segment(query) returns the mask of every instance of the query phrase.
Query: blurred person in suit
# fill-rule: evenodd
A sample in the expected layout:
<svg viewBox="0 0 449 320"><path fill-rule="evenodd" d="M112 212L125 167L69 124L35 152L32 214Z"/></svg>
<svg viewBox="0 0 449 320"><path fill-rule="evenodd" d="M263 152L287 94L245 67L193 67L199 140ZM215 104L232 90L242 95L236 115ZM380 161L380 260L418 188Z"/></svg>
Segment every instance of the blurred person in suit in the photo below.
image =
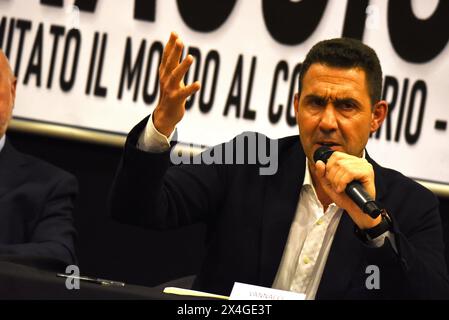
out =
<svg viewBox="0 0 449 320"><path fill-rule="evenodd" d="M67 172L48 163L17 151L11 144L6 134L12 115L16 94L17 81L11 69L7 58L0 49L0 259L23 261L30 261L42 259L52 261L61 266L68 265L76 263L75 246L76 232L74 227L72 213L74 206L74 201L78 191L78 186L76 178Z"/></svg>

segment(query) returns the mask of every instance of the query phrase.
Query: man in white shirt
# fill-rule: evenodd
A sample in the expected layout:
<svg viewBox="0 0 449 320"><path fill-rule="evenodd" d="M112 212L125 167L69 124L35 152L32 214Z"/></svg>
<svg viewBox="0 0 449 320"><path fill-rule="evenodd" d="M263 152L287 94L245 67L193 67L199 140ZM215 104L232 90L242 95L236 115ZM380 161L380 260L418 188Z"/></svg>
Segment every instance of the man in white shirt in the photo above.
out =
<svg viewBox="0 0 449 320"><path fill-rule="evenodd" d="M387 103L381 100L382 71L375 51L358 41L349 39L334 39L320 42L310 50L302 66L299 92L295 95L294 106L300 135L277 140L278 170L271 176L261 176L257 170L262 165L214 164L197 164L170 167L169 156L176 125L184 116L186 98L200 89L198 81L186 86L182 80L193 60L190 55L180 62L183 43L173 32L165 48L160 68L160 100L152 115L136 126L129 134L125 151L112 191L112 213L119 221L155 228L170 228L201 221L209 225L209 247L203 267L194 284L194 288L228 295L234 281L267 286L304 293L308 299L345 298L449 298L449 285L443 253L444 249L437 201L430 192L397 172L380 167L364 152L369 135L377 130L385 119L388 109ZM347 184L355 180L359 181L371 198L382 204L382 214L372 217L364 212L344 192ZM334 151L326 163L313 160L313 154L320 146L327 146ZM233 147L240 137L205 152L215 156L224 150L240 150ZM380 273L380 282L370 286L367 271L375 267ZM264 136L254 133L257 143L266 141Z"/></svg>

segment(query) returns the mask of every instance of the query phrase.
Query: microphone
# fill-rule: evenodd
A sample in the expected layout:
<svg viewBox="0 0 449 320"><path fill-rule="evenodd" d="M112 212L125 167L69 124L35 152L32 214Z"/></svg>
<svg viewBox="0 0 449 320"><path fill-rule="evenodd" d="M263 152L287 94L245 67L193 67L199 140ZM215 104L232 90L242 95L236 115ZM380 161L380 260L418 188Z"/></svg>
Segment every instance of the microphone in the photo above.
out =
<svg viewBox="0 0 449 320"><path fill-rule="evenodd" d="M353 200L362 211L369 215L374 219L380 215L382 211L380 207L379 203L372 199L370 195L366 191L361 184L361 183L355 180L346 185L345 193ZM313 158L315 163L319 160L323 161L326 165L328 159L330 158L334 151L326 146L320 146L314 153Z"/></svg>

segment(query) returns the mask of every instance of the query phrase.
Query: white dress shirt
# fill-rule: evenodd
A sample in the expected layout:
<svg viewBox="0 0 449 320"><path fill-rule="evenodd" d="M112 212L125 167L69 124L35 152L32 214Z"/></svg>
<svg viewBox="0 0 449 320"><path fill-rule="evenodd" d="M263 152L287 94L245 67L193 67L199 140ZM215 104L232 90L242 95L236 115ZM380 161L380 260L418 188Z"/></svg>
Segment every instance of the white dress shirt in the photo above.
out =
<svg viewBox="0 0 449 320"><path fill-rule="evenodd" d="M340 208L334 203L330 204L325 213L323 206L317 196L312 182L307 159L303 184L300 194L300 198L294 219L290 228L289 236L284 251L283 256L274 281L272 287L278 289L303 293L306 295L306 299L311 300L315 298L335 234L338 225L344 210ZM381 247L384 243L386 237L388 237L396 254L397 250L393 233L388 231L364 244L370 247ZM365 150L362 156L365 159Z"/></svg>
<svg viewBox="0 0 449 320"><path fill-rule="evenodd" d="M5 144L6 136L7 135L3 135L0 139L0 152L1 152Z"/></svg>
<svg viewBox="0 0 449 320"><path fill-rule="evenodd" d="M277 289L305 293L307 299L311 300L315 298L329 253L343 210L333 203L329 205L325 213L323 207L316 194L309 171L307 158L306 167L298 205L294 219L292 223L282 259L274 281L272 287ZM156 129L150 116L144 131L140 135L137 145L139 149L149 152L162 152L169 149L171 140L175 132L175 129L168 138ZM397 252L393 233L388 231L366 244L371 247L379 247L383 245L386 237L390 239L393 249ZM362 156L365 157L365 151Z"/></svg>
<svg viewBox="0 0 449 320"><path fill-rule="evenodd" d="M159 153L163 152L169 149L171 140L176 130L174 130L168 138L163 134L158 131L154 126L152 118L154 116L151 114L146 125L145 130L141 134L138 140L137 147L141 150L148 152Z"/></svg>
<svg viewBox="0 0 449 320"><path fill-rule="evenodd" d="M290 228L289 236L284 251L280 266L274 281L272 287L278 289L297 292L306 294L306 299L314 299L317 291L338 224L342 215L343 210L333 203L329 205L325 213L323 206L319 200L314 189L308 167L307 159L303 185L300 194L300 198L294 219Z"/></svg>

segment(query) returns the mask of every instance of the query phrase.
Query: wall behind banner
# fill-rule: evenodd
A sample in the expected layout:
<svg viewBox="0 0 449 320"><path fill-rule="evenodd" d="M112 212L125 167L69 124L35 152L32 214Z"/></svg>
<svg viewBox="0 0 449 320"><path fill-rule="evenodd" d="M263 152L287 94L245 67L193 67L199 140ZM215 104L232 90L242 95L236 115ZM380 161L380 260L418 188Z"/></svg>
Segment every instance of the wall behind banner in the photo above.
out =
<svg viewBox="0 0 449 320"><path fill-rule="evenodd" d="M447 45L449 37L449 2L433 0L299 0L225 0L221 1L143 0L17 0L0 2L0 46L7 54L19 79L19 89L14 113L16 117L124 134L155 107L158 96L157 68L165 42L171 30L176 30L186 42L186 51L197 58L186 80L190 82L196 79L202 80L203 89L189 101L187 115L179 127L179 138L182 142L210 145L224 141L243 131L260 131L273 138L297 133L291 101L296 88L300 62L310 47L319 40L332 37L349 36L361 39L377 51L383 65L385 83L383 97L390 102L391 114L382 128L369 142L370 154L383 165L398 169L410 177L449 184L449 151L447 123L449 119L448 100L449 49Z"/></svg>
<svg viewBox="0 0 449 320"><path fill-rule="evenodd" d="M74 214L76 227L79 233L77 248L80 264L80 269L83 274L125 281L125 282L150 286L185 276L194 274L199 270L205 251L205 242L206 231L204 225L196 225L178 230L159 232L119 224L111 219L106 209L108 193L121 155L122 149L41 136L32 135L10 130L8 137L17 149L37 156L65 169L77 176L80 184L80 193ZM446 248L446 259L449 263L449 198L440 198L440 212L443 223Z"/></svg>

